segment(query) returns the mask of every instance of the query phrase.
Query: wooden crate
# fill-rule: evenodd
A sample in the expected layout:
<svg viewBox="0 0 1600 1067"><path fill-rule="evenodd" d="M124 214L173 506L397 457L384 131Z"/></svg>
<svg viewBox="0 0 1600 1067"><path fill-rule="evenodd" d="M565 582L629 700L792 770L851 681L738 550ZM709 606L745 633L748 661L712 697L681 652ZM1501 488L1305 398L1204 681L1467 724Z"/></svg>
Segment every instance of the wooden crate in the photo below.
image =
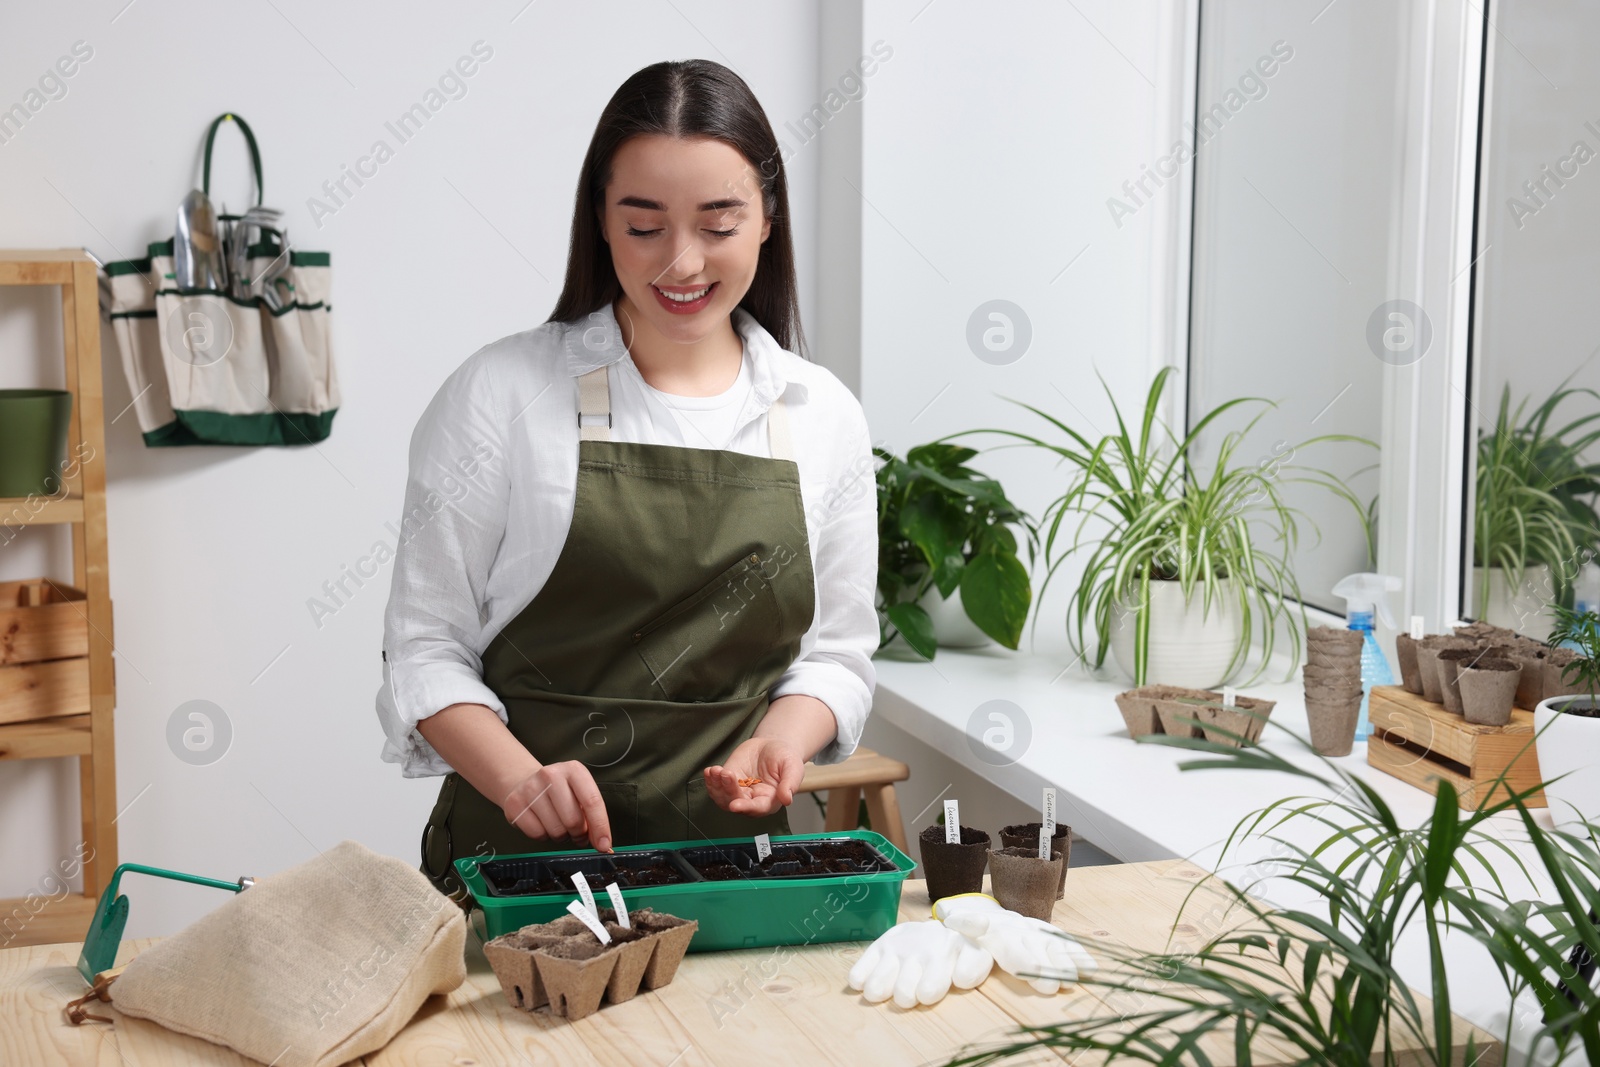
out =
<svg viewBox="0 0 1600 1067"><path fill-rule="evenodd" d="M1368 764L1436 795L1438 780L1449 780L1457 791L1462 809L1474 809L1487 800L1505 800L1509 795L1494 782L1504 772L1511 787L1520 792L1542 781L1534 741L1534 714L1523 709L1514 709L1509 724L1498 727L1469 723L1463 717L1398 686L1375 686L1370 690L1369 709L1372 733L1368 743ZM1528 807L1546 807L1542 789L1526 800Z"/></svg>
<svg viewBox="0 0 1600 1067"><path fill-rule="evenodd" d="M91 710L89 658L89 627L84 592L65 584L40 579L0 583L0 724L33 721L87 713Z"/></svg>

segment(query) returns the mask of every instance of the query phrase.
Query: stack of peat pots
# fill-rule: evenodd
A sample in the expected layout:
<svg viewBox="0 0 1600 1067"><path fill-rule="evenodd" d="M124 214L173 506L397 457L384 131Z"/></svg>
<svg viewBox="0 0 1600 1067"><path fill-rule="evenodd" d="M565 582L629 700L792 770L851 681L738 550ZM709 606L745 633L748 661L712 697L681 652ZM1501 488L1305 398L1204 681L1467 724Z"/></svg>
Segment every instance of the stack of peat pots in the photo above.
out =
<svg viewBox="0 0 1600 1067"><path fill-rule="evenodd" d="M1328 756L1345 756L1351 753L1363 694L1360 667L1363 638L1359 631L1332 627L1311 627L1306 631L1307 661L1302 669L1303 683L1308 722L1313 747L1318 753Z"/></svg>

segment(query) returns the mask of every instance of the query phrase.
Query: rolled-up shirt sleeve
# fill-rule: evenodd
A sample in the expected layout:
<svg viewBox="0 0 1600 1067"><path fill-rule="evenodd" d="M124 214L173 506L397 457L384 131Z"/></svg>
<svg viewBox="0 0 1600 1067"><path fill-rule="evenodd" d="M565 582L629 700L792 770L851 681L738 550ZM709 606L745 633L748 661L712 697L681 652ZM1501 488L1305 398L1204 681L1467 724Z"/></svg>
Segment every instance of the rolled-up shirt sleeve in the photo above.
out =
<svg viewBox="0 0 1600 1067"><path fill-rule="evenodd" d="M489 360L481 352L450 374L422 415L411 437L403 515L392 531L396 544L390 595L384 619L384 683L376 705L386 737L381 758L400 765L406 778L448 774L452 769L415 728L419 721L456 703L487 705L506 721L505 706L481 678L487 577L505 531L509 492L509 462L502 428L506 426Z"/></svg>
<svg viewBox="0 0 1600 1067"><path fill-rule="evenodd" d="M878 546L875 466L867 423L858 401L841 385L847 432L839 435L849 443L821 495L807 502L817 596L815 618L797 659L770 690L770 698L799 693L814 697L827 705L837 721L836 737L814 757L817 764L838 763L849 757L858 746L871 705L877 675L871 657L878 645L879 631L874 599L877 577Z"/></svg>

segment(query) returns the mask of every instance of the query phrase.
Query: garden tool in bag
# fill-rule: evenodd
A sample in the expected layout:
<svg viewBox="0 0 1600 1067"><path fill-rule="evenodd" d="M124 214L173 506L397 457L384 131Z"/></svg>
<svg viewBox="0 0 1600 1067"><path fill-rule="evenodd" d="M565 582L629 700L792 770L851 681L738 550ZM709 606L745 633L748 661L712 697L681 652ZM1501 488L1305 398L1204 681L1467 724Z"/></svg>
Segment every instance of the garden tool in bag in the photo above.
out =
<svg viewBox="0 0 1600 1067"><path fill-rule="evenodd" d="M145 258L108 263L103 270L111 291L109 316L145 443L151 447L203 444L290 445L315 443L327 437L340 400L330 341L330 254L291 249L281 211L263 205L262 161L254 134L243 118L228 112L211 122L205 141L202 186L181 199L171 240L151 243ZM212 151L218 128L226 121L239 126L253 163L256 203L240 215L217 210L210 197Z"/></svg>
<svg viewBox="0 0 1600 1067"><path fill-rule="evenodd" d="M466 918L459 906L438 891L417 867L347 839L312 859L255 883L182 931L142 951L118 973L97 975L94 993L124 1015L150 1020L175 1031L225 1046L249 1058L278 1067L333 1067L383 1047L408 1023L429 995L453 991L465 981Z"/></svg>

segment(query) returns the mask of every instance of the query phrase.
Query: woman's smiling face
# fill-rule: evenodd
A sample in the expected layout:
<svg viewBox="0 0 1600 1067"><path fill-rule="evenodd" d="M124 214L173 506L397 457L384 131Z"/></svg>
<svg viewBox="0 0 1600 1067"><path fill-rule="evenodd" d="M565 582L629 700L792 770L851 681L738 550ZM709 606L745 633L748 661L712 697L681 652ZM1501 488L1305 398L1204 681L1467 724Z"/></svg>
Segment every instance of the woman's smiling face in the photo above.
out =
<svg viewBox="0 0 1600 1067"><path fill-rule="evenodd" d="M759 182L752 166L737 150L721 141L705 138L689 140L642 134L625 142L615 153L600 222L619 282L628 302L661 337L681 343L695 343L724 325L753 282L761 246L772 228L764 213Z"/></svg>

